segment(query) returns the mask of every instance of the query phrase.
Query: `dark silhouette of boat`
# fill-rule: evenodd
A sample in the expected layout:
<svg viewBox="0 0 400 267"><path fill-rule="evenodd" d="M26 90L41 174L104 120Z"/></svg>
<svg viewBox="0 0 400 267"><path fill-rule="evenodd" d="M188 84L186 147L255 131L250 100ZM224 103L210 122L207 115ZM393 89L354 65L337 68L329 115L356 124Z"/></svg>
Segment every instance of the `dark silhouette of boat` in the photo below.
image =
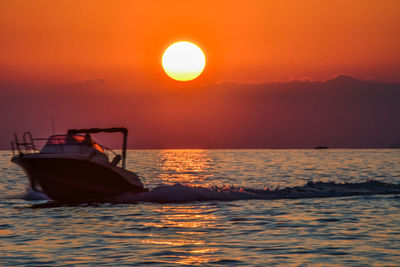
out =
<svg viewBox="0 0 400 267"><path fill-rule="evenodd" d="M318 146L314 147L314 149L328 149L328 147L326 146Z"/></svg>
<svg viewBox="0 0 400 267"><path fill-rule="evenodd" d="M395 148L400 148L400 142L397 142L397 143L391 145L387 148L397 149Z"/></svg>
<svg viewBox="0 0 400 267"><path fill-rule="evenodd" d="M53 135L48 138L32 138L31 132L25 132L23 136L23 142L19 142L16 134L14 134L14 141L11 142L13 154L11 161L17 164L23 168L29 179L32 189L45 194L56 202L67 203L112 202L112 199L121 194L128 193L139 193L148 191L135 173L126 169L126 155L128 130L124 128L91 128L89 129L69 129L67 134ZM92 133L111 133L119 132L123 134L122 156L97 143L90 137ZM34 142L47 141L45 145L39 150ZM113 155L113 160L109 160L109 155ZM122 160L121 166L117 166Z"/></svg>

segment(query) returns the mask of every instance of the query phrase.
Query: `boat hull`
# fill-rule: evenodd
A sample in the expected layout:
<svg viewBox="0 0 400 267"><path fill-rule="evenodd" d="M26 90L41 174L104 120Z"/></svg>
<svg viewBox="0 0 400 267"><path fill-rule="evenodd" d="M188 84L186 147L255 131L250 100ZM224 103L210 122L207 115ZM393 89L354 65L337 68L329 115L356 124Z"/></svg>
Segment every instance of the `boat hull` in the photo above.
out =
<svg viewBox="0 0 400 267"><path fill-rule="evenodd" d="M26 155L13 159L14 162L21 166L29 177L32 186L34 190L38 190L36 183L39 184L42 191L49 197L57 202L70 203L108 202L112 202L118 194L131 193L137 194L148 190L142 186L137 175L124 169L114 166L107 166L87 160L68 158L48 158L30 157ZM136 179L140 182L131 182Z"/></svg>

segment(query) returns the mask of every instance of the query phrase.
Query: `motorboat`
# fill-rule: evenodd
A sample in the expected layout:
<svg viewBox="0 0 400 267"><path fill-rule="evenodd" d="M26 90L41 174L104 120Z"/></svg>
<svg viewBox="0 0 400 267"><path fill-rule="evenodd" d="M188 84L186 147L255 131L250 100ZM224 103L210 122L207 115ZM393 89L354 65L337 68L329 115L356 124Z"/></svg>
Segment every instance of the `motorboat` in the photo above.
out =
<svg viewBox="0 0 400 267"><path fill-rule="evenodd" d="M32 138L31 132L24 132L23 141L19 142L17 134L14 134L14 139L11 143L13 154L11 161L21 166L27 175L32 189L45 194L51 199L61 203L76 203L109 202L119 195L126 193L136 194L148 191L144 186L137 174L126 169L126 155L128 130L124 128L91 128L87 129L69 129L66 134L52 135L48 138ZM123 137L122 154L118 154L106 147L97 143L90 135L97 133L122 133ZM45 143L39 151L37 145L40 141Z"/></svg>

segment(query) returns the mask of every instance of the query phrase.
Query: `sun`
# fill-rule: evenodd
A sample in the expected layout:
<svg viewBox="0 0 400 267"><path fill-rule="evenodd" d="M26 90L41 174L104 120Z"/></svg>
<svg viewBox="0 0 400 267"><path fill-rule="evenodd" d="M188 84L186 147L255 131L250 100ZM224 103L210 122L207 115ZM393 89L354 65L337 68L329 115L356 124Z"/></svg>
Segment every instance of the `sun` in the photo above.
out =
<svg viewBox="0 0 400 267"><path fill-rule="evenodd" d="M188 81L192 80L196 78L203 72L205 65L206 61L205 56L201 49L196 45L190 42L184 41L180 41L182 42L177 42L169 46L165 51L162 57L162 65L167 75L173 79L180 81Z"/></svg>

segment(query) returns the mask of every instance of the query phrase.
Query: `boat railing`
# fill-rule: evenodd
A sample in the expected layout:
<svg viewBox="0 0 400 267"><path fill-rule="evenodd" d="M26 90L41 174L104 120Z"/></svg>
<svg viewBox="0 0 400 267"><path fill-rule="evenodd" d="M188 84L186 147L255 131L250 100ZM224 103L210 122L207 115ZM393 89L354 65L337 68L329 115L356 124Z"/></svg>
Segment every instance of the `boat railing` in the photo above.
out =
<svg viewBox="0 0 400 267"><path fill-rule="evenodd" d="M35 138L37 139L32 138L32 136L30 132L25 132L23 135L23 140L24 141L20 142L16 133L14 133L14 139L11 143L11 147L13 155L14 157L16 152L20 154L28 154L35 153L39 152L34 142L36 140L40 140L40 138ZM44 139L42 140L46 140L48 139Z"/></svg>
<svg viewBox="0 0 400 267"><path fill-rule="evenodd" d="M28 131L22 135L24 141L20 142L16 133L14 133L14 140L11 141L11 149L14 157L18 152L19 155L24 154L28 154L39 153L40 151L38 147L38 142L47 142L50 138L33 138L31 133ZM59 140L54 146L60 147L61 152L65 154L65 146L77 145L79 148L79 153L84 154L88 152L81 149L85 146L80 142L69 144L64 143L61 141L77 141L74 139L68 139L69 137L62 136L58 137L53 135L53 140ZM111 149L105 146L96 143L103 151L107 158L115 157L118 154Z"/></svg>

